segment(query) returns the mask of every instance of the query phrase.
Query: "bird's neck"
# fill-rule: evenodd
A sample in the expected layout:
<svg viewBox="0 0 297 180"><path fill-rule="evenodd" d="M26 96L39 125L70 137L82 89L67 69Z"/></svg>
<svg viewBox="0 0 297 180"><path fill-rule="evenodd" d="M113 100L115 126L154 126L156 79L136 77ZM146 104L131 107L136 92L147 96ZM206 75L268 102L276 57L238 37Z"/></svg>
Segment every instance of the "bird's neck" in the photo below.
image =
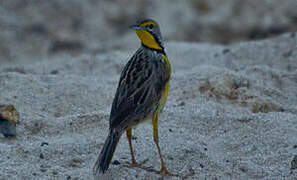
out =
<svg viewBox="0 0 297 180"><path fill-rule="evenodd" d="M154 52L162 54L166 56L165 48L163 46L162 49L156 49L149 47L142 43L141 46L141 48L143 48Z"/></svg>

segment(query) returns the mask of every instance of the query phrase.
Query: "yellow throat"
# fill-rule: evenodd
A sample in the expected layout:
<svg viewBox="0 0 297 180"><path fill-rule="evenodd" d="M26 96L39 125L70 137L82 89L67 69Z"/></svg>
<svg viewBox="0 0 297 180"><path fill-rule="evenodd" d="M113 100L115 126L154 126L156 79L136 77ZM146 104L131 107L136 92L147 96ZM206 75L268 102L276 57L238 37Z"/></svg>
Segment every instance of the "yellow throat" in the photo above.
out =
<svg viewBox="0 0 297 180"><path fill-rule="evenodd" d="M150 33L146 31L140 30L136 30L136 32L143 45L145 45L147 47L152 49L163 50L163 49L156 40L154 36Z"/></svg>

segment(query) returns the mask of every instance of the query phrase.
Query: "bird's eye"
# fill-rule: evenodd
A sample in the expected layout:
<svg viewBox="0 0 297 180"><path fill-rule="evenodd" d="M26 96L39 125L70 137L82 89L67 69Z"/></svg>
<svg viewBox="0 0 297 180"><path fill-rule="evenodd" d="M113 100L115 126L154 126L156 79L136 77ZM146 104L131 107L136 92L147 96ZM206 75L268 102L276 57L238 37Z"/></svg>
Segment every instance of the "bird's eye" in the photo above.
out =
<svg viewBox="0 0 297 180"><path fill-rule="evenodd" d="M149 28L147 29L151 29L149 30L153 29L154 26L151 24L150 23L147 27Z"/></svg>

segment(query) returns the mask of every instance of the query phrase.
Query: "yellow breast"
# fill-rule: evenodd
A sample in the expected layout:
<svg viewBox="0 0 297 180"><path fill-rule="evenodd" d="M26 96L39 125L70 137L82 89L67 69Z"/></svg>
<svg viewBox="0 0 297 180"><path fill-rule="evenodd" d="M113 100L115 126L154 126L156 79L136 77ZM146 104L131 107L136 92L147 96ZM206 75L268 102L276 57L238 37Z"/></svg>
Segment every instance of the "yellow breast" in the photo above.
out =
<svg viewBox="0 0 297 180"><path fill-rule="evenodd" d="M162 112L163 109L166 103L169 92L170 84L170 82L168 81L165 86L165 88L162 95L159 106L158 111Z"/></svg>
<svg viewBox="0 0 297 180"><path fill-rule="evenodd" d="M158 110L160 113L163 109L166 103L169 92L170 86L171 70L172 72L171 68L171 65L169 59L168 60L167 56L163 55L163 59L168 67L169 73L169 79L165 86L164 91L163 91L159 106Z"/></svg>

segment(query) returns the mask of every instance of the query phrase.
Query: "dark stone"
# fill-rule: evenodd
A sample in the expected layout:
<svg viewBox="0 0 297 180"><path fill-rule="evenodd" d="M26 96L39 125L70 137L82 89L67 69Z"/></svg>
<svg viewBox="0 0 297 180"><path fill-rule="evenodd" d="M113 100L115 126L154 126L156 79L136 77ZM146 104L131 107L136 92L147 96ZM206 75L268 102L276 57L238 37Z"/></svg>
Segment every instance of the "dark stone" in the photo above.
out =
<svg viewBox="0 0 297 180"><path fill-rule="evenodd" d="M228 53L229 51L230 53L230 49L225 49L221 52L224 54Z"/></svg>
<svg viewBox="0 0 297 180"><path fill-rule="evenodd" d="M10 137L12 137L16 136L16 125L5 120L2 119L4 118L0 118L0 133L2 133L3 134L5 138Z"/></svg>
<svg viewBox="0 0 297 180"><path fill-rule="evenodd" d="M114 160L112 164L115 165L120 165L121 164L118 160Z"/></svg>
<svg viewBox="0 0 297 180"><path fill-rule="evenodd" d="M48 147L49 143L45 142L43 142L42 141L41 146L43 146L47 145Z"/></svg>
<svg viewBox="0 0 297 180"><path fill-rule="evenodd" d="M296 154L291 162L291 169L293 170L297 169L297 156Z"/></svg>
<svg viewBox="0 0 297 180"><path fill-rule="evenodd" d="M40 159L44 159L44 157L43 153L40 153Z"/></svg>
<svg viewBox="0 0 297 180"><path fill-rule="evenodd" d="M49 73L52 74L58 74L60 72L57 70L53 70Z"/></svg>
<svg viewBox="0 0 297 180"><path fill-rule="evenodd" d="M184 106L185 104L185 102L183 100L180 104L179 102L179 106Z"/></svg>

